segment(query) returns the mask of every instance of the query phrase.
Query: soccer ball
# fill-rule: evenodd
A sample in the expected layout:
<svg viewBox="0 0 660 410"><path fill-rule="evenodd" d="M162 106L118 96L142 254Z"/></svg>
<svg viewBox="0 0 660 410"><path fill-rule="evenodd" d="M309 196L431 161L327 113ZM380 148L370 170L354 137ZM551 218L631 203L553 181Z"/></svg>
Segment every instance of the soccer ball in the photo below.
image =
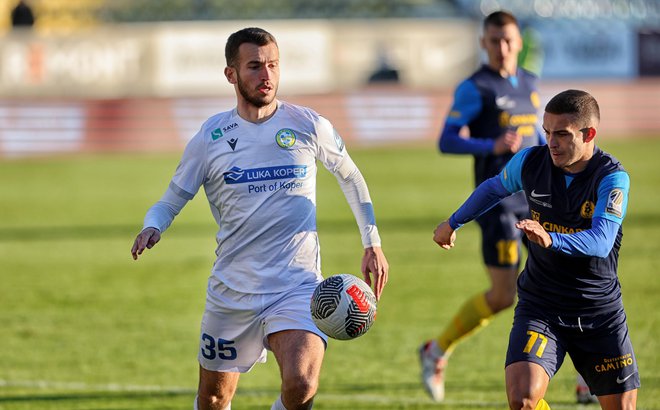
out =
<svg viewBox="0 0 660 410"><path fill-rule="evenodd" d="M369 286L362 280L350 274L337 274L327 278L316 287L312 297L310 307L313 320L319 329L331 338L342 340L354 339L366 333L373 323L376 317L376 298Z"/></svg>

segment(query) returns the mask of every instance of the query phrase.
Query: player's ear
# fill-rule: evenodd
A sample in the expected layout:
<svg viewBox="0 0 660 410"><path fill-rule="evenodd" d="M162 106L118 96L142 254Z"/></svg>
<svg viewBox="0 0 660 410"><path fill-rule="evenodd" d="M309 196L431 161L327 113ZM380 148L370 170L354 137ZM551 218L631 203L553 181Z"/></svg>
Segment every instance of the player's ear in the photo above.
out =
<svg viewBox="0 0 660 410"><path fill-rule="evenodd" d="M595 138L596 134L596 128L592 127L588 127L586 131L584 139L585 139L585 142L590 142Z"/></svg>
<svg viewBox="0 0 660 410"><path fill-rule="evenodd" d="M232 67L227 66L229 67L225 67L224 72L225 77L227 78L228 82L232 84L236 84L237 83L236 76L236 70Z"/></svg>

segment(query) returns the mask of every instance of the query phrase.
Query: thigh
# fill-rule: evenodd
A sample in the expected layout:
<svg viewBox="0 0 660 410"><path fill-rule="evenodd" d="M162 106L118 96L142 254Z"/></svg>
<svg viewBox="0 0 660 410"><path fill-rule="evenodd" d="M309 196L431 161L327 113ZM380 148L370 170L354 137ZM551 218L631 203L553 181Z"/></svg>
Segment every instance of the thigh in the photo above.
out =
<svg viewBox="0 0 660 410"><path fill-rule="evenodd" d="M480 217L476 219L482 231L482 253L485 264L490 266L499 267L517 268L520 261L520 246L521 234L515 227L515 223L519 220L513 212L507 212L499 206L496 206Z"/></svg>
<svg viewBox="0 0 660 410"><path fill-rule="evenodd" d="M318 281L300 284L296 289L279 295L276 294L263 314L264 326L267 337L264 344L272 351L280 367L283 379L294 376L312 377L315 381L319 374L328 337L320 331L311 318L310 301Z"/></svg>
<svg viewBox="0 0 660 410"><path fill-rule="evenodd" d="M558 336L550 323L544 319L542 314L535 312L533 308L523 306L519 303L515 311L513 324L510 335L506 358L506 366L519 362L535 363L545 370L548 378L552 378L562 365L566 352L562 342L558 340Z"/></svg>
<svg viewBox="0 0 660 410"><path fill-rule="evenodd" d="M582 318L582 322L585 329L575 337L568 349L574 364L589 386L592 393L598 396L616 395L639 388L641 384L636 359L630 339L625 314L622 310L620 312L596 316L588 319Z"/></svg>
<svg viewBox="0 0 660 410"><path fill-rule="evenodd" d="M285 330L268 335L268 342L273 353L279 365L283 381L290 380L299 380L301 377L316 384L318 380L325 350L325 343L318 335L302 330Z"/></svg>
<svg viewBox="0 0 660 410"><path fill-rule="evenodd" d="M544 368L536 363L523 361L519 361L508 365L505 369L505 375L507 398L512 408L516 408L527 401L535 404L545 396L550 379Z"/></svg>
<svg viewBox="0 0 660 410"><path fill-rule="evenodd" d="M610 395L598 396L598 399L602 409L605 410L632 410L636 409L637 389L633 389L635 390L630 390L623 393Z"/></svg>
<svg viewBox="0 0 660 410"><path fill-rule="evenodd" d="M311 315L310 302L314 291L320 280L301 284L292 290L278 294L271 295L267 301L267 306L262 315L265 336L288 330L300 330L314 334L320 339L325 346L327 343L327 337L316 325L313 320ZM265 347L272 350L270 344L270 338L264 340Z"/></svg>

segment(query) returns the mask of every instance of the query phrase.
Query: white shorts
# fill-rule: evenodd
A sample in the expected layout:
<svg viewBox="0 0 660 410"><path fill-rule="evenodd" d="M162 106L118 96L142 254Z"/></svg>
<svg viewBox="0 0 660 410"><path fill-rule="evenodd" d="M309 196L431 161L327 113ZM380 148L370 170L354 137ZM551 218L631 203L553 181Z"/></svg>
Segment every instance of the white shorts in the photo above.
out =
<svg viewBox="0 0 660 410"><path fill-rule="evenodd" d="M234 372L246 373L258 362L266 362L268 345L267 336L273 333L285 330L303 330L319 335L327 346L327 336L318 329L312 319L310 309L310 301L314 290L321 279L301 284L289 291L271 294L248 294L231 290L212 275L208 285L206 307L201 323L200 344L198 359L201 366L209 371Z"/></svg>

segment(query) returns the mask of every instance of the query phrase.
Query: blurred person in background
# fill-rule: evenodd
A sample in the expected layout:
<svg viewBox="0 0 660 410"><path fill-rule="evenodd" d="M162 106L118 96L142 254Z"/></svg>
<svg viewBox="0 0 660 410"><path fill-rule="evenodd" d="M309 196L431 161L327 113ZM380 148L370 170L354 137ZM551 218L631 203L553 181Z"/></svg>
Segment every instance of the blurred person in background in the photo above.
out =
<svg viewBox="0 0 660 410"><path fill-rule="evenodd" d="M487 63L457 86L454 96L454 101L440 136L439 149L444 153L474 156L475 186L498 174L510 158L520 149L545 143L545 139L538 126L537 111L540 103L537 88L537 76L518 66L518 58L523 46L519 26L515 16L505 11L497 11L487 16L483 22L483 32L480 42L487 55ZM516 222L528 216L527 204L523 192L506 199L477 219L482 232L482 254L490 280L490 288L469 298L453 317L439 336L424 343L419 350L422 369L422 382L434 401L443 401L445 393L445 376L448 360L459 341L486 325L493 315L511 306L516 295L516 280L519 270L522 235L515 227ZM461 134L466 131L470 134L465 139Z"/></svg>
<svg viewBox="0 0 660 410"><path fill-rule="evenodd" d="M635 410L640 378L627 323L617 271L619 255L623 235L621 226L626 214L631 179L618 160L594 145L601 116L598 103L589 93L579 90L567 90L553 97L546 106L542 122L548 145L526 148L515 154L499 174L481 183L461 206L434 231L434 241L445 250L454 247L457 230L504 199L522 191L528 199L531 218L518 221L515 226L527 237L529 256L517 282L518 296L505 362L506 390L510 409L550 410L544 398L550 380L560 368L567 354L605 410Z"/></svg>
<svg viewBox="0 0 660 410"><path fill-rule="evenodd" d="M313 291L322 280L316 222L316 184L317 160L335 175L357 220L364 248L361 270L367 283L373 286L376 297L380 297L388 277L388 263L383 253L368 188L359 170L348 154L341 138L329 121L310 109L280 101L276 97L280 76L278 44L271 34L259 28L247 28L230 35L225 50L227 65L223 74L234 87L237 99L236 109L210 117L189 143L165 194L146 214L142 231L138 235L131 250L134 259L157 243L174 218L203 184L214 218L218 225L216 259L208 284L205 312L202 319L199 356L200 374L198 393L194 403L194 409L230 409L241 373L246 373L258 362L265 362L268 350L272 351L280 368L281 392L271 410L311 409L317 389L327 338L316 326L311 317L310 302Z"/></svg>
<svg viewBox="0 0 660 410"><path fill-rule="evenodd" d="M11 10L11 17L12 27L17 28L28 28L33 26L35 22L35 18L32 9L28 3L24 0L19 0L15 7Z"/></svg>

